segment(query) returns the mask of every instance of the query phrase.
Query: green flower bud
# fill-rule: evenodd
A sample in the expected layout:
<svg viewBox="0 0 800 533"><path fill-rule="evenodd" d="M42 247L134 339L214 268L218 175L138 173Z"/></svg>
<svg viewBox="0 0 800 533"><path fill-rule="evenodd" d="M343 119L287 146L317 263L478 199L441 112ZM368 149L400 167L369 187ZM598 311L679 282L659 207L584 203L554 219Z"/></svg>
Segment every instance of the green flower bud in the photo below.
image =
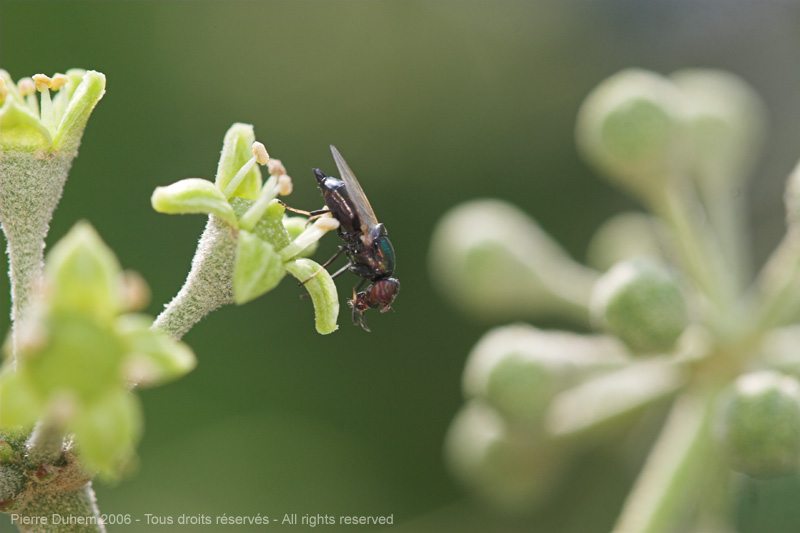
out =
<svg viewBox="0 0 800 533"><path fill-rule="evenodd" d="M0 148L4 152L26 151L31 152L68 152L74 157L90 114L105 92L106 77L99 72L75 69L68 71L68 76L58 75L53 78L64 76L66 82L58 83L54 86L49 78L42 76L47 82L38 84L37 89L41 95L41 105L36 99L34 94L24 96L6 73L2 76L4 86L10 90L0 109L0 129L3 133L0 143ZM58 91L55 99L51 100L50 90Z"/></svg>
<svg viewBox="0 0 800 533"><path fill-rule="evenodd" d="M618 264L597 281L592 297L592 317L598 326L608 332L617 336L636 353L670 352L681 334L689 323L689 316L683 294L676 280L667 269L654 260L642 259L633 259Z"/></svg>
<svg viewBox="0 0 800 533"><path fill-rule="evenodd" d="M79 223L57 244L48 256L45 268L47 290L41 292L32 312L23 326L16 367L6 366L2 374L0 424L5 431L9 427L30 427L37 419L47 428L49 440L60 442L64 434L72 432L85 464L107 476L117 475L129 463L140 432L141 414L136 399L128 394L131 383L151 385L168 381L186 373L195 366L194 356L188 347L151 328L152 320L140 315L124 315L126 286L117 259L87 223ZM50 472L43 472L37 478L40 483L49 479Z"/></svg>
<svg viewBox="0 0 800 533"><path fill-rule="evenodd" d="M45 271L45 280L50 294L47 300L55 312L86 314L100 320L109 320L118 313L124 305L120 291L121 268L112 251L106 246L93 228L87 222L78 222L67 235L56 244L48 255Z"/></svg>
<svg viewBox="0 0 800 533"><path fill-rule="evenodd" d="M105 75L94 71L70 70L67 75L57 74L52 79L43 75L36 75L37 83L28 78L17 87L5 71L0 71L0 196L0 225L7 240L12 292L12 316L16 325L24 323L36 289L42 278L44 241L49 229L49 224L60 197L89 116L105 90ZM19 347L15 329L12 333L13 342L12 351L16 352ZM56 98L51 100L50 90L58 92Z"/></svg>
<svg viewBox="0 0 800 533"><path fill-rule="evenodd" d="M625 348L609 337L585 336L564 332L543 331L527 325L513 325L492 330L479 341L468 358L464 371L463 384L465 395L469 398L480 398L493 407L509 422L531 430L539 430L549 403L556 394L585 375L601 368L624 364L627 360Z"/></svg>
<svg viewBox="0 0 800 533"><path fill-rule="evenodd" d="M648 257L659 258L663 256L663 230L660 220L640 212L625 212L614 216L603 223L595 233L590 243L587 253L587 262L592 266L603 272L607 271L616 264L622 261L639 257Z"/></svg>
<svg viewBox="0 0 800 533"><path fill-rule="evenodd" d="M576 134L578 147L586 158L619 185L637 195L648 197L658 193L670 176L682 167L684 156L684 146L680 139L681 132L682 106L681 94L670 80L652 72L630 69L618 73L604 81L586 98L578 113Z"/></svg>
<svg viewBox="0 0 800 533"><path fill-rule="evenodd" d="M692 149L692 167L695 178L717 188L724 187L728 190L742 181L751 171L761 147L766 129L766 108L758 94L741 79L727 72L703 69L687 69L673 73L670 78L684 95L687 127L685 131Z"/></svg>
<svg viewBox="0 0 800 533"><path fill-rule="evenodd" d="M800 383L794 378L770 371L762 371L741 376L721 397L716 416L718 440L732 469L756 477L772 477L796 471L800 457Z"/></svg>
<svg viewBox="0 0 800 533"><path fill-rule="evenodd" d="M458 307L482 319L511 319L556 314L585 319L592 285L595 279L595 273L576 263L526 214L508 203L496 200L478 200L461 205L446 213L435 229L430 248L430 271L435 285Z"/></svg>
<svg viewBox="0 0 800 533"><path fill-rule="evenodd" d="M544 440L528 440L512 433L497 413L479 402L470 402L462 408L453 421L446 436L444 447L445 460L453 476L488 503L506 512L525 512L553 490L569 454L564 445Z"/></svg>

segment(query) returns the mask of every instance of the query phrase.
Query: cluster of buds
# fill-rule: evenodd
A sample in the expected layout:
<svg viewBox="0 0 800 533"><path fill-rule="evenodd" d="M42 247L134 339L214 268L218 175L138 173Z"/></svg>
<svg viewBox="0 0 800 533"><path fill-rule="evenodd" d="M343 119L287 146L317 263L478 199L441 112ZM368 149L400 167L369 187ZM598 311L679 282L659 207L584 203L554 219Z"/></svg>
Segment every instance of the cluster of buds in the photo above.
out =
<svg viewBox="0 0 800 533"><path fill-rule="evenodd" d="M496 320L558 316L598 330L598 335L539 330L529 326L511 326L490 331L470 355L464 373L464 392L468 402L453 423L444 449L455 476L485 499L504 509L526 509L554 489L560 473L586 447L619 434L650 411L649 406L673 400L673 410L617 523L616 531L665 531L713 511L694 506L698 488L715 480L721 499L731 498L725 481L731 470L761 478L797 472L800 467L800 328L794 325L800 318L800 185L800 171L794 171L787 188L788 231L786 238L756 277L748 254L745 212L740 192L751 172L765 131L764 104L750 87L729 73L705 70L684 70L667 77L641 70L626 70L604 81L587 97L578 114L576 136L580 151L610 182L637 198L650 213L622 213L599 228L589 248L589 267L574 262L528 215L500 200L479 200L457 207L445 215L435 231L430 254L432 278L448 299L476 318Z"/></svg>

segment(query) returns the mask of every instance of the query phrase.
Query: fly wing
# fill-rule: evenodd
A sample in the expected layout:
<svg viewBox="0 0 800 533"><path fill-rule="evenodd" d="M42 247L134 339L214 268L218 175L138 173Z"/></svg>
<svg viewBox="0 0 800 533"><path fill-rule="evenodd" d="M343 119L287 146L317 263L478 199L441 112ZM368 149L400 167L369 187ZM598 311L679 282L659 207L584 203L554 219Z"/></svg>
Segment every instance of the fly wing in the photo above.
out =
<svg viewBox="0 0 800 533"><path fill-rule="evenodd" d="M339 171L342 180L359 217L361 221L363 234L365 239L369 239L371 234L371 230L378 225L378 221L369 202L353 172L335 146L331 145L331 151Z"/></svg>

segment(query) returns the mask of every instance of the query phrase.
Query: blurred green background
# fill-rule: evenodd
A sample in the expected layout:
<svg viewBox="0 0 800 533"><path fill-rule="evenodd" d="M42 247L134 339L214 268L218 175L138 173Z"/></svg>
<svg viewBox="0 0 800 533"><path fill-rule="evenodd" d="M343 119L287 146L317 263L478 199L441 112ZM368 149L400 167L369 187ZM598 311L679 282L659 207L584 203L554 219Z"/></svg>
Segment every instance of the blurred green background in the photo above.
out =
<svg viewBox="0 0 800 533"><path fill-rule="evenodd" d="M308 209L322 204L310 168L335 172L327 146L334 142L356 172L396 249L402 290L391 314L370 313L371 335L352 325L343 306L338 333L325 337L315 334L310 304L290 281L254 303L215 312L186 336L200 359L198 370L173 385L142 392L147 420L138 473L115 486L95 485L103 513L129 513L143 522L111 531L194 531L218 526L146 526L145 515L265 515L280 520L284 514L394 515L393 531L607 531L642 459L618 442L588 455L545 507L512 521L472 503L449 478L440 459L443 436L461 402L460 379L465 355L489 325L473 323L443 303L427 279L426 256L430 232L444 210L470 198L489 196L510 200L529 212L575 256L581 259L594 228L610 215L635 204L596 177L577 157L573 140L574 115L584 96L601 80L622 68L636 66L667 73L688 66L723 68L743 77L763 95L771 112L770 140L750 191L751 201L757 257L762 260L782 234L781 196L785 177L800 154L800 6L779 3L609 2L20 2L4 0L0 14L0 63L14 78L80 67L99 70L108 76L107 92L90 121L47 241L54 244L78 219L89 219L127 267L141 272L153 288L152 315L176 293L185 277L204 218L157 215L148 204L152 188L191 176L213 178L224 132L234 121L250 122L273 156L281 159L296 182L290 205ZM738 513L741 531L798 531L796 480L748 484ZM7 329L9 288L5 276L0 284L3 334ZM345 274L338 285L343 300L358 279ZM323 261L338 245L331 235L315 257ZM264 526L235 526L237 531L262 530Z"/></svg>

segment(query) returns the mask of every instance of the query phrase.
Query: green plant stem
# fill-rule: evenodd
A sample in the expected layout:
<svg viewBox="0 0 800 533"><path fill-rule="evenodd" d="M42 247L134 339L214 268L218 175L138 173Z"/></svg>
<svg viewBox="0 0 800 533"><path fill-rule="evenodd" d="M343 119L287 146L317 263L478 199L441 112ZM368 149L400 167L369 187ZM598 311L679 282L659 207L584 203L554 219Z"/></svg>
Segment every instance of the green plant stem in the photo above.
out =
<svg viewBox="0 0 800 533"><path fill-rule="evenodd" d="M757 283L762 299L751 328L755 331L764 331L771 328L785 325L795 319L800 312L800 298L797 293L800 288L800 228L790 226L784 238L771 256L759 275Z"/></svg>
<svg viewBox="0 0 800 533"><path fill-rule="evenodd" d="M161 330L178 340L207 314L223 305L233 303L233 287L232 276L236 247L236 242L230 226L214 215L210 215L193 260L191 270L183 287L154 322L153 327Z"/></svg>
<svg viewBox="0 0 800 533"><path fill-rule="evenodd" d="M718 309L727 312L733 305L735 290L732 276L714 234L702 222L704 217L701 206L689 183L677 179L671 181L651 203L652 210L664 219L675 233L673 243L681 257L681 261L700 289Z"/></svg>
<svg viewBox="0 0 800 533"><path fill-rule="evenodd" d="M669 533L685 518L682 512L697 496L700 480L705 479L707 461L712 455L712 446L709 425L710 412L716 394L704 390L701 394L688 392L678 398L666 423L642 470L615 526L614 533Z"/></svg>
<svg viewBox="0 0 800 533"><path fill-rule="evenodd" d="M57 425L48 423L44 420L40 420L37 424L27 442L28 453L30 460L39 463L53 463L64 453L64 441L65 433L62 427Z"/></svg>
<svg viewBox="0 0 800 533"><path fill-rule="evenodd" d="M105 528L100 517L91 483L87 483L80 488L72 491L38 495L35 504L35 511L31 512L29 506L23 516L26 523L17 524L22 533L105 533ZM54 520L60 522L54 524ZM46 518L47 524L43 523Z"/></svg>
<svg viewBox="0 0 800 533"><path fill-rule="evenodd" d="M6 237L12 302L12 354L16 357L19 340L18 335L19 325L24 319L29 308L33 294L42 277L44 246L53 212L60 198L75 152L59 152L46 154L18 151L5 151L0 159L0 225Z"/></svg>
<svg viewBox="0 0 800 533"><path fill-rule="evenodd" d="M700 181L700 192L708 215L709 221L713 227L722 252L724 256L736 290L741 290L752 276L752 266L749 261L749 251L747 246L749 234L747 222L747 208L745 200L744 185L733 189L718 185L722 183L728 184L730 180L710 177Z"/></svg>

